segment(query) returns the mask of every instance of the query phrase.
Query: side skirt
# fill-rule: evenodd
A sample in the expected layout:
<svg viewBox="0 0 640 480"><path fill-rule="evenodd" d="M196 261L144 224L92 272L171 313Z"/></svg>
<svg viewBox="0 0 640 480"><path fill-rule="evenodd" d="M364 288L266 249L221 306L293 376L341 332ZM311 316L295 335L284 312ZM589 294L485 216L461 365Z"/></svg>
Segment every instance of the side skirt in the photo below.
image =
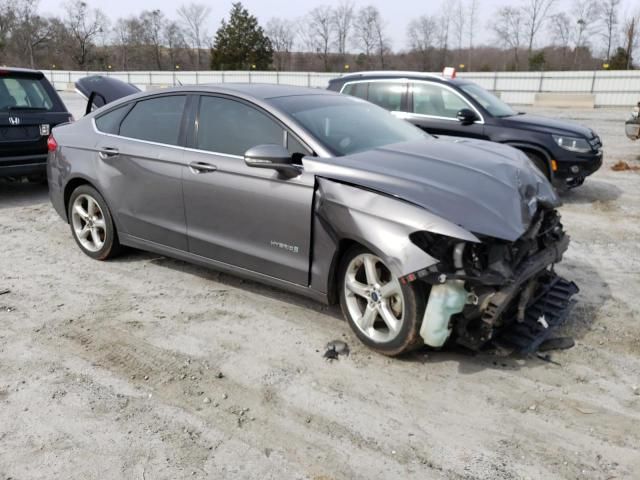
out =
<svg viewBox="0 0 640 480"><path fill-rule="evenodd" d="M328 296L323 293L306 286L296 284L278 279L270 276L217 261L188 252L187 252L129 235L120 233L119 238L121 244L142 250L149 251L187 262L195 264L251 280L310 298L321 303L328 304Z"/></svg>

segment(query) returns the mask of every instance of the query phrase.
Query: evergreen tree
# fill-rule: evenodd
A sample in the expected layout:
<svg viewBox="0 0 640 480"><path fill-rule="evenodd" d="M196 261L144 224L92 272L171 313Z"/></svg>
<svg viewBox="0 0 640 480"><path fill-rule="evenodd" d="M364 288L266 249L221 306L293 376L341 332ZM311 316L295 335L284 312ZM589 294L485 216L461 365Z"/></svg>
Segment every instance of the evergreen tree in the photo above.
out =
<svg viewBox="0 0 640 480"><path fill-rule="evenodd" d="M224 19L216 34L214 45L212 49L211 69L240 70L249 69L266 70L272 64L273 50L270 40L259 25L256 17L249 14L248 10L243 7L241 2L233 3L228 23Z"/></svg>

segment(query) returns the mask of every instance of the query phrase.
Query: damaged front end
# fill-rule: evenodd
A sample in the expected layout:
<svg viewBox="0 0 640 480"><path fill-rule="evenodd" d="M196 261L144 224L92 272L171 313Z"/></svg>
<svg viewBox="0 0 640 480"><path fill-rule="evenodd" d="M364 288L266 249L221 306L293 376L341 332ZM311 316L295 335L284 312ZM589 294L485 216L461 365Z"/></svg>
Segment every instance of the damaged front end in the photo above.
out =
<svg viewBox="0 0 640 480"><path fill-rule="evenodd" d="M553 328L565 319L573 304L571 297L579 291L576 285L561 278L554 272L553 265L560 261L569 244L569 237L565 234L558 213L553 209L539 209L526 233L513 242L478 236L480 243L464 242L426 232L417 232L411 235L411 240L440 262L427 268L402 277L401 282L421 281L430 285L430 294L420 333L426 345L440 348L452 335L460 345L476 350L491 342L504 348L523 353L533 352L548 336Z"/></svg>

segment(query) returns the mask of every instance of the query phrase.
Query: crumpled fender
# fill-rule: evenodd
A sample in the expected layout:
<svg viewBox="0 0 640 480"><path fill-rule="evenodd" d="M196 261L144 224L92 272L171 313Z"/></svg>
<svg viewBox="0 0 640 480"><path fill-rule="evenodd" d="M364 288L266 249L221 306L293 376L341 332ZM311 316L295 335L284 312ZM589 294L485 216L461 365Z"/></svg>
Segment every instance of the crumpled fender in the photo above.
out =
<svg viewBox="0 0 640 480"><path fill-rule="evenodd" d="M396 277L401 277L438 263L438 260L430 256L411 241L408 235L417 231L426 231L474 242L480 242L472 233L417 206L393 197L359 187L318 177L314 209L314 252L312 266L312 285L323 291L327 290L317 282L324 283L322 277L326 276L328 282L332 266L326 263L328 259L332 259L340 241L347 238L363 245L382 259Z"/></svg>

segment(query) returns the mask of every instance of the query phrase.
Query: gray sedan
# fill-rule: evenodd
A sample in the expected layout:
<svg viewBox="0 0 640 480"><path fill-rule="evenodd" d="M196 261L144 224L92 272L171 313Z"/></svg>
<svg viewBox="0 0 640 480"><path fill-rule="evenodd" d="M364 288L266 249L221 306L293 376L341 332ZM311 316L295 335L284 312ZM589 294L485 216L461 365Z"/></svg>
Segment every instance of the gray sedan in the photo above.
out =
<svg viewBox="0 0 640 480"><path fill-rule="evenodd" d="M352 329L365 344L382 354L397 355L424 345L441 348L449 339L476 350L491 342L522 351L533 351L566 316L576 287L555 274L552 268L569 245L555 208L559 202L551 185L518 150L492 143L470 140L440 141L366 101L326 91L283 86L227 85L183 87L126 96L108 103L76 122L55 128L49 140L48 174L51 200L61 217L71 225L71 233L81 250L91 257L103 261L117 254L123 245L148 250L240 275L329 303L339 303ZM114 97L109 92L93 92L92 98Z"/></svg>

